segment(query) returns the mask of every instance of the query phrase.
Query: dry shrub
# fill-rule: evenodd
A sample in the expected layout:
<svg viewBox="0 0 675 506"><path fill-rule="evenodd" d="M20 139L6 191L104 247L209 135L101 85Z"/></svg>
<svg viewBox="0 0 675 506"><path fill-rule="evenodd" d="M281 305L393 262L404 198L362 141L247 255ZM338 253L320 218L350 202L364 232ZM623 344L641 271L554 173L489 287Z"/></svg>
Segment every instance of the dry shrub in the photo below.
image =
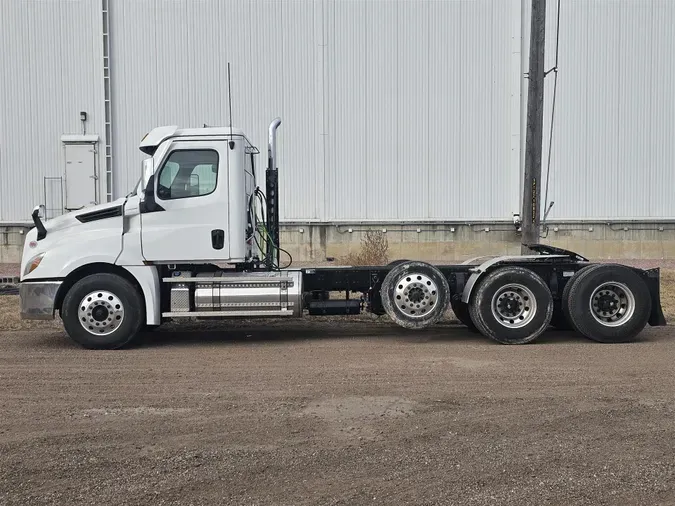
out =
<svg viewBox="0 0 675 506"><path fill-rule="evenodd" d="M356 252L352 252L343 258L341 263L345 265L362 266L383 265L389 263L388 252L389 245L386 234L380 231L372 230L367 230L361 241L361 248Z"/></svg>

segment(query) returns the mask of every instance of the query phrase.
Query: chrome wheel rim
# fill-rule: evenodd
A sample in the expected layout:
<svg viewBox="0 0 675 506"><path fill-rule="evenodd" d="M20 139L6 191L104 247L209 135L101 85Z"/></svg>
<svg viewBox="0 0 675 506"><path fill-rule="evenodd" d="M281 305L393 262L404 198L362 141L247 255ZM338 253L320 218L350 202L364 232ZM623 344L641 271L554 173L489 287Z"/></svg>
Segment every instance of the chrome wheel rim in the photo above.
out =
<svg viewBox="0 0 675 506"><path fill-rule="evenodd" d="M520 284L509 284L501 287L494 295L491 302L492 314L495 319L502 325L508 328L515 329L523 327L530 323L536 314L537 308L536 298L531 290L525 286Z"/></svg>
<svg viewBox="0 0 675 506"><path fill-rule="evenodd" d="M421 318L428 315L436 305L438 301L438 288L436 284L432 279L425 275L420 273L411 273L401 278L397 283L394 297L394 301L399 311L411 318Z"/></svg>
<svg viewBox="0 0 675 506"><path fill-rule="evenodd" d="M124 307L120 299L114 294L108 291L101 290L87 294L81 301L78 308L78 319L83 328L91 334L98 336L105 336L111 334L120 326L124 319Z"/></svg>
<svg viewBox="0 0 675 506"><path fill-rule="evenodd" d="M635 298L633 293L625 284L616 282L607 282L597 287L591 296L590 301L590 311L596 321L602 325L608 327L616 327L622 325L632 317L635 311Z"/></svg>

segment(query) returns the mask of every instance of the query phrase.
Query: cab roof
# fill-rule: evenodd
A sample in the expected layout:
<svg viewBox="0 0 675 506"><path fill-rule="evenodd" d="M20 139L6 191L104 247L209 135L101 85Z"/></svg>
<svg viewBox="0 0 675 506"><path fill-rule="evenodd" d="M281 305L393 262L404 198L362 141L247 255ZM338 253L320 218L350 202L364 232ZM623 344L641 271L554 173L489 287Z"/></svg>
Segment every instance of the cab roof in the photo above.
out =
<svg viewBox="0 0 675 506"><path fill-rule="evenodd" d="M147 154L152 155L159 145L165 140L169 138L184 137L207 136L235 136L242 137L248 141L242 130L236 128L226 127L216 127L188 128L182 129L175 125L169 126L162 126L154 128L144 136L139 145L139 149Z"/></svg>

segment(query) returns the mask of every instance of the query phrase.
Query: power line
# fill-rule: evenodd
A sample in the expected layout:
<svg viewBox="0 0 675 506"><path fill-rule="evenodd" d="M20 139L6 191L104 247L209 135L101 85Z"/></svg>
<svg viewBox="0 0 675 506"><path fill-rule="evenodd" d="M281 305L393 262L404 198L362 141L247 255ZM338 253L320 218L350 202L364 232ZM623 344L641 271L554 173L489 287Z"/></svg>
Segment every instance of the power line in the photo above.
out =
<svg viewBox="0 0 675 506"><path fill-rule="evenodd" d="M545 76L552 71L554 72L554 83L550 127L547 165L546 180L544 205L547 206L543 219L544 224L553 204L551 201L550 206L548 199L550 175L552 146L552 142L554 127L554 121L557 90L558 71L559 51L560 16L560 8L561 0L558 0L557 7L557 12L555 54L555 60L554 67L545 74Z"/></svg>

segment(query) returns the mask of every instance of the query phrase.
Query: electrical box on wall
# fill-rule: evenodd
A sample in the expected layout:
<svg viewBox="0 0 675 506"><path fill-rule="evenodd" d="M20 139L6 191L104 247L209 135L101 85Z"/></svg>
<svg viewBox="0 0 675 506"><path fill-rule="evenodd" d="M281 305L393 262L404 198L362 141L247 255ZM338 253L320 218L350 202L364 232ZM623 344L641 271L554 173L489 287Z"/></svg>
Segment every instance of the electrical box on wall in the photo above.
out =
<svg viewBox="0 0 675 506"><path fill-rule="evenodd" d="M98 180L97 147L99 140L99 135L61 135L61 140L64 146L65 170L65 211L70 211L97 204L98 200Z"/></svg>

